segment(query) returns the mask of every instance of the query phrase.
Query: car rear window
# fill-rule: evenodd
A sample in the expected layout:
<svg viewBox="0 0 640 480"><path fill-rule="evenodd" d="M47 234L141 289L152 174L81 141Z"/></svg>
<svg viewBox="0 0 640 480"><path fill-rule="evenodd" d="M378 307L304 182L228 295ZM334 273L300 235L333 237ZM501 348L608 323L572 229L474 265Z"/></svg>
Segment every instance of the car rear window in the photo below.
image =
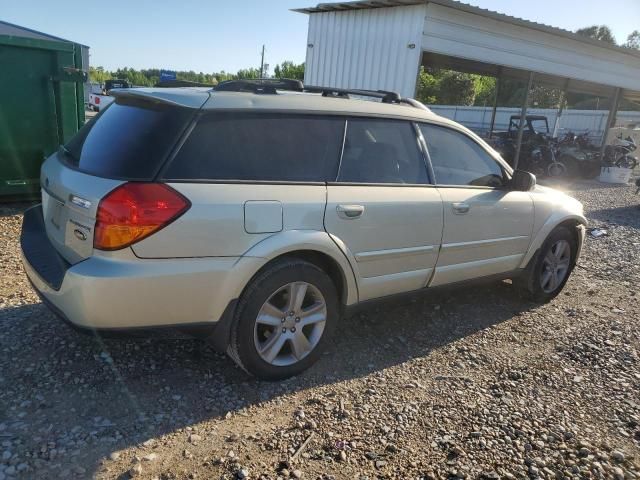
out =
<svg viewBox="0 0 640 480"><path fill-rule="evenodd" d="M169 105L131 99L118 98L92 121L88 122L70 141L65 147L67 162L81 171L97 176L133 180L149 180L153 178L193 116L193 110Z"/></svg>
<svg viewBox="0 0 640 480"><path fill-rule="evenodd" d="M163 175L166 180L214 180L320 182L336 178L344 128L344 118L309 115L266 113L217 113L204 114Z"/></svg>

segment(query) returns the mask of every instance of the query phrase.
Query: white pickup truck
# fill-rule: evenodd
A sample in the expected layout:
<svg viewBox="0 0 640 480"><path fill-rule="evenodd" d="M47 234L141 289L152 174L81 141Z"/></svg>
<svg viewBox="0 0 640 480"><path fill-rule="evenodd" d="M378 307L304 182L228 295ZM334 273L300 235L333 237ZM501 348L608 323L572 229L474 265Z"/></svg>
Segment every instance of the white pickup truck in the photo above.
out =
<svg viewBox="0 0 640 480"><path fill-rule="evenodd" d="M104 88L103 86L101 93L90 93L89 98L89 109L98 112L114 101L114 97L110 96L110 90L118 88L130 88L130 85L127 80L115 79L105 80Z"/></svg>

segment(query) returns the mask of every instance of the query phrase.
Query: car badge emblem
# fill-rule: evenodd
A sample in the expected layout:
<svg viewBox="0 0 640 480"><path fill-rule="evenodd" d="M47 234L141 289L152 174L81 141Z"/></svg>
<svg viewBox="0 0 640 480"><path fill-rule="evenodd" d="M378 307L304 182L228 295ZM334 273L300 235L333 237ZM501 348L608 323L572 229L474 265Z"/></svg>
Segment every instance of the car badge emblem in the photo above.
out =
<svg viewBox="0 0 640 480"><path fill-rule="evenodd" d="M74 232L74 234L79 240L84 241L88 238L87 237L85 233L79 229L75 229Z"/></svg>

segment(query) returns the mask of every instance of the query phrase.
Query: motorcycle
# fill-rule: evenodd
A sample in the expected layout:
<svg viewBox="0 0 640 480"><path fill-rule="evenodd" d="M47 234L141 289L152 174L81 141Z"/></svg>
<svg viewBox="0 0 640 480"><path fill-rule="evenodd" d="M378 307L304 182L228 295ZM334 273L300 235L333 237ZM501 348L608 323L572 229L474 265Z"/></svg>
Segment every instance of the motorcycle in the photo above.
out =
<svg viewBox="0 0 640 480"><path fill-rule="evenodd" d="M559 146L556 140L545 137L541 135L535 145L531 150L525 162L525 169L538 176L559 177L567 176L568 172L567 165L561 159L559 155Z"/></svg>
<svg viewBox="0 0 640 480"><path fill-rule="evenodd" d="M604 166L626 168L634 169L638 164L637 158L631 155L637 148L637 146L634 139L630 136L624 139L619 135L614 141L615 143L606 146L604 154L603 163Z"/></svg>
<svg viewBox="0 0 640 480"><path fill-rule="evenodd" d="M570 177L579 176L590 179L599 176L601 165L599 159L599 153L596 148L591 143L588 136L589 131L578 135L569 130L558 142L558 162L563 164L566 168L566 175Z"/></svg>

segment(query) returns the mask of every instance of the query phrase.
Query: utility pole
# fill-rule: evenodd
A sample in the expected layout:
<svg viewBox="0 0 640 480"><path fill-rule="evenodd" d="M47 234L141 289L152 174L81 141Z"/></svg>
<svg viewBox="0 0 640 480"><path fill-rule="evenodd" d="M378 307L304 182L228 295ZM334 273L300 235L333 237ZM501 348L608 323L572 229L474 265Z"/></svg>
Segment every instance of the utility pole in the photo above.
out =
<svg viewBox="0 0 640 480"><path fill-rule="evenodd" d="M264 58L265 50L265 46L263 43L261 57L260 77L261 78L265 77L264 76Z"/></svg>

